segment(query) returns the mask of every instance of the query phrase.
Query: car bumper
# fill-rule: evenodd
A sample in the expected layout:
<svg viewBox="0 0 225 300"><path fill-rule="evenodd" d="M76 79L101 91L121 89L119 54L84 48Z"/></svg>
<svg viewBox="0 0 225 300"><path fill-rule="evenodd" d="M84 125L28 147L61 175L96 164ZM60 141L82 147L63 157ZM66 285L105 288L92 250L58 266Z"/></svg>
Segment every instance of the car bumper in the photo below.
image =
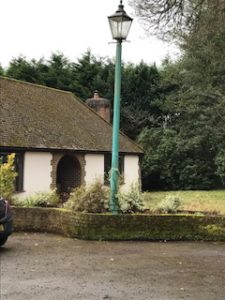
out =
<svg viewBox="0 0 225 300"><path fill-rule="evenodd" d="M0 238L9 236L13 231L13 225L12 218L10 217L8 218L4 219L6 220L1 220L0 223Z"/></svg>

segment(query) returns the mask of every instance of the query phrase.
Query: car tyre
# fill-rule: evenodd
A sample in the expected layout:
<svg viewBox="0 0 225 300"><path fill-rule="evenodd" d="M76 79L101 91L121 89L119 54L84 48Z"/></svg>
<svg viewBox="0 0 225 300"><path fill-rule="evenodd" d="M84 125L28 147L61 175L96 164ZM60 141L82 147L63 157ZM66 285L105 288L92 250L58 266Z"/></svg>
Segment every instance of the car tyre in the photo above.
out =
<svg viewBox="0 0 225 300"><path fill-rule="evenodd" d="M6 237L1 237L0 240L0 246L4 245L8 238L8 236Z"/></svg>

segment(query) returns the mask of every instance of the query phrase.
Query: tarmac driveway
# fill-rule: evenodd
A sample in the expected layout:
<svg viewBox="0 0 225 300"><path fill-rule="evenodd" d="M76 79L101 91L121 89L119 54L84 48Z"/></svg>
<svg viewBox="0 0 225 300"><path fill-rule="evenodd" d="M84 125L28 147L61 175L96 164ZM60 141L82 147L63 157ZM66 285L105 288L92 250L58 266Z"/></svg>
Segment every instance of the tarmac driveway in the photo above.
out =
<svg viewBox="0 0 225 300"><path fill-rule="evenodd" d="M10 237L5 246L0 249L1 277L1 300L43 300L68 300L73 299L92 300L111 299L122 300L130 299L141 300L152 299L161 300L168 299L174 300L179 299L214 300L225 299L225 243L201 242L99 242L76 240L49 234L17 233Z"/></svg>

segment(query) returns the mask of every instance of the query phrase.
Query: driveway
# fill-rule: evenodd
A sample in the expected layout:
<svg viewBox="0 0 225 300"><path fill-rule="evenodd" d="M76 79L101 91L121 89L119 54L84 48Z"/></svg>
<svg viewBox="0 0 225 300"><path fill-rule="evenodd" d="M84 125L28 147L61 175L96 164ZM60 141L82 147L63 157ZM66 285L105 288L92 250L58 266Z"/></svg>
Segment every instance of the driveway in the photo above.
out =
<svg viewBox="0 0 225 300"><path fill-rule="evenodd" d="M0 251L1 275L1 300L68 300L72 299L93 300L109 299L124 300L128 299L143 300L149 299L164 300L188 299L205 300L219 300L225 299L225 243L213 242L106 242L82 241L49 234L17 233L10 237L7 243Z"/></svg>

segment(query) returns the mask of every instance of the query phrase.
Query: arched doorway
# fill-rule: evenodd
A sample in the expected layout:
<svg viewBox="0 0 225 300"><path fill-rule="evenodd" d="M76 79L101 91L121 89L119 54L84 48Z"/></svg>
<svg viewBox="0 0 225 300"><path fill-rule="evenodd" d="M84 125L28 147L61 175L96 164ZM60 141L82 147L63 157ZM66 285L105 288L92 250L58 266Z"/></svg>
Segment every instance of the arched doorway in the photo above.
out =
<svg viewBox="0 0 225 300"><path fill-rule="evenodd" d="M81 182L81 169L79 161L74 157L69 155L64 155L60 160L57 167L57 178L56 176L57 191L61 194L66 193L70 193L73 188L80 186Z"/></svg>

